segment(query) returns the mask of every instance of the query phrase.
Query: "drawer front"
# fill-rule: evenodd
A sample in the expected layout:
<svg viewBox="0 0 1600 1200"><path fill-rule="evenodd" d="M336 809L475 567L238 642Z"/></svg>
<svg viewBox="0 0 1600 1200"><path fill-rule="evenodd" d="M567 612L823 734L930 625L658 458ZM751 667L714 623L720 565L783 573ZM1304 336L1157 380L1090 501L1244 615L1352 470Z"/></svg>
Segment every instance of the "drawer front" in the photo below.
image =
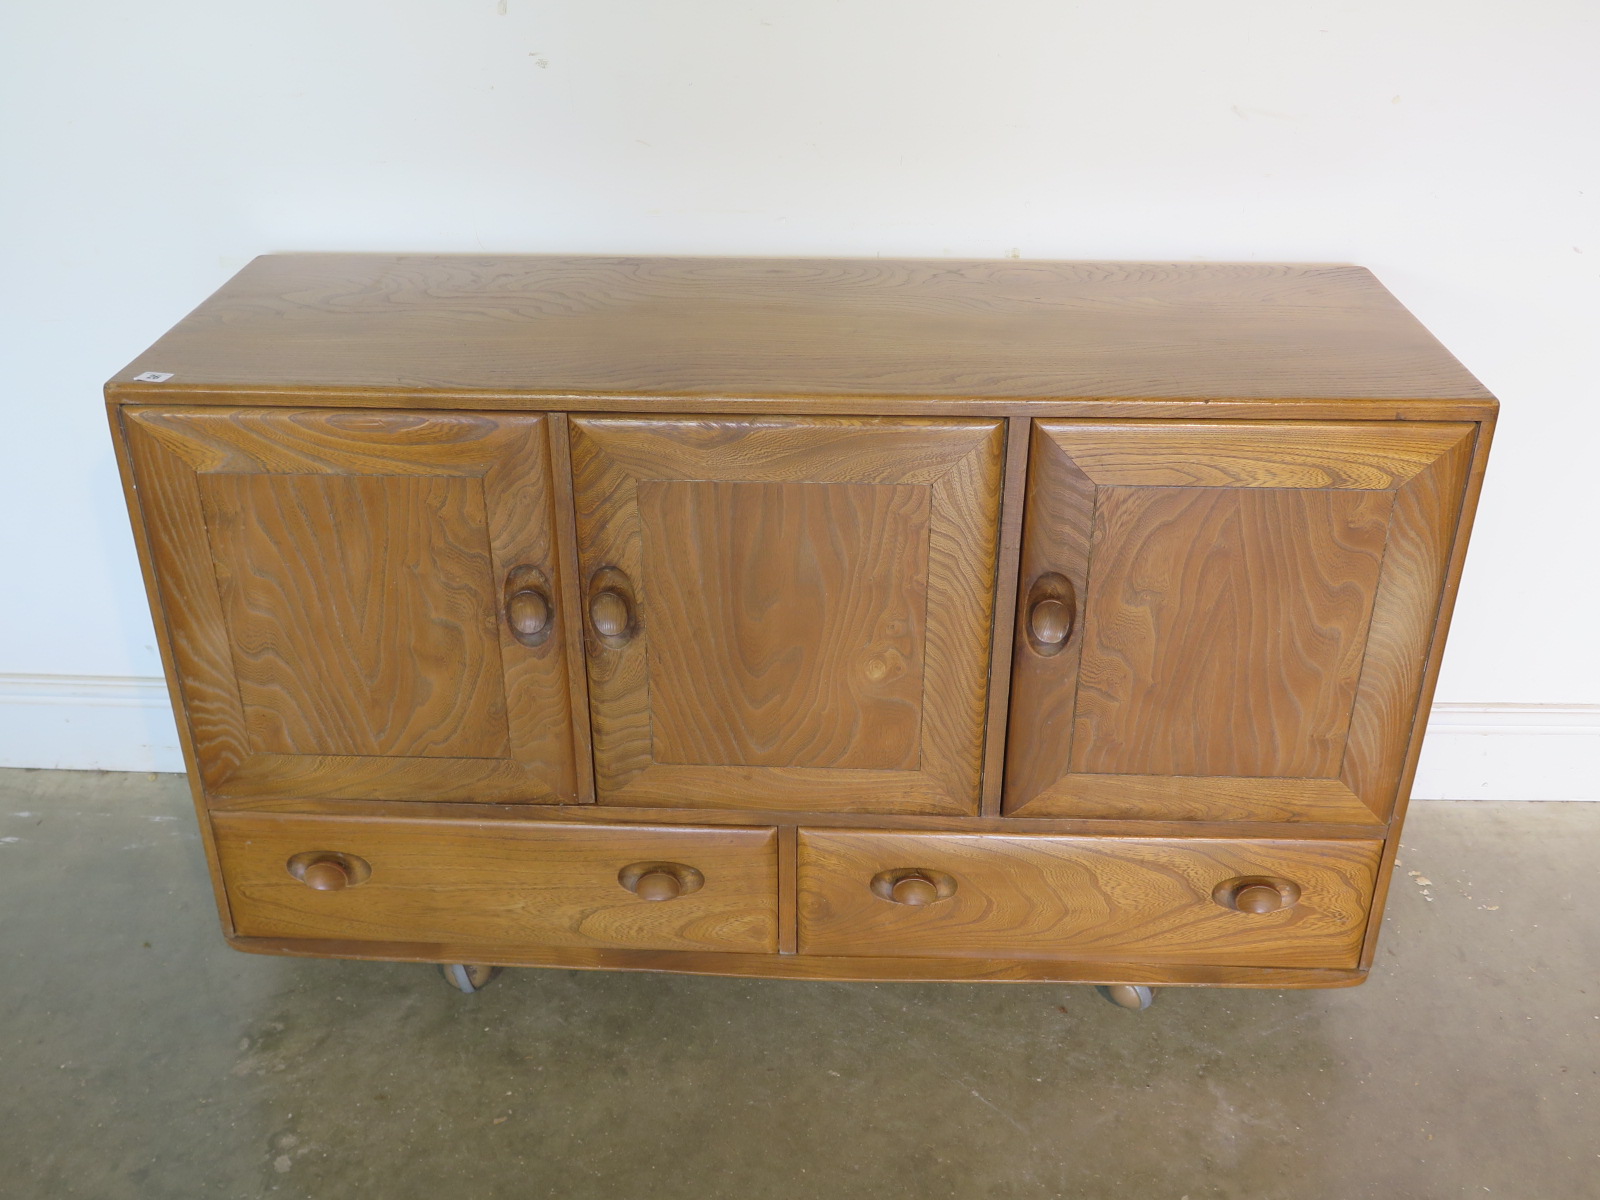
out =
<svg viewBox="0 0 1600 1200"><path fill-rule="evenodd" d="M1302 967L1356 966L1382 847L1376 840L1323 841L1111 838L903 833L805 830L799 841L800 952L833 955L1055 958ZM910 875L923 883L895 884Z"/></svg>
<svg viewBox="0 0 1600 1200"><path fill-rule="evenodd" d="M772 829L654 828L217 814L214 826L234 924L240 936L483 944L507 947L571 947L753 952L775 952L777 923L776 837Z"/></svg>

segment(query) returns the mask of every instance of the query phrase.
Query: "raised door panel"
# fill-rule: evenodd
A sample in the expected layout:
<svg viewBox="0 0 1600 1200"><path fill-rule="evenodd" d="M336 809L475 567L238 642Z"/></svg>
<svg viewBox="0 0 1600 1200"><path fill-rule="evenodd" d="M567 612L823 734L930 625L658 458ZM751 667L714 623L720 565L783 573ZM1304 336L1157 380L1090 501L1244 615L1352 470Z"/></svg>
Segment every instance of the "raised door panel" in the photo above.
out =
<svg viewBox="0 0 1600 1200"><path fill-rule="evenodd" d="M573 417L572 456L584 593L597 793L602 803L965 813L977 807L995 571L1001 428L995 421Z"/></svg>
<svg viewBox="0 0 1600 1200"><path fill-rule="evenodd" d="M1036 421L1030 454L1004 810L1031 815L1381 824L1393 805L1464 487L1474 428L1471 424L1269 425Z"/></svg>
<svg viewBox="0 0 1600 1200"><path fill-rule="evenodd" d="M228 409L133 409L125 414L127 436L184 703L207 790L217 798L293 797L561 802L575 799L573 748L545 420L538 416Z"/></svg>

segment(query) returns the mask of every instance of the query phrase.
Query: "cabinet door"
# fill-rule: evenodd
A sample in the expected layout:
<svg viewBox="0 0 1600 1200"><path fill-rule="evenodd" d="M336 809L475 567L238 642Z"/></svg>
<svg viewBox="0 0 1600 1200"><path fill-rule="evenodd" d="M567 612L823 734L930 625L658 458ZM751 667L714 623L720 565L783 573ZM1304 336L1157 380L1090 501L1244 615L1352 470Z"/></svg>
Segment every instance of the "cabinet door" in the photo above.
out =
<svg viewBox="0 0 1600 1200"><path fill-rule="evenodd" d="M993 600L1001 439L1000 422L823 418L810 419L574 417L571 441L583 583L597 792L601 803L969 813L977 803Z"/></svg>
<svg viewBox="0 0 1600 1200"><path fill-rule="evenodd" d="M1398 789L1465 485L1474 428L1471 424L1208 424L1039 421L1032 434L1006 770L1005 812L1049 816L1382 823Z"/></svg>
<svg viewBox="0 0 1600 1200"><path fill-rule="evenodd" d="M125 413L127 438L182 697L205 786L216 798L301 797L569 802L575 798L570 704L551 517L552 502L546 422L542 417L448 413L136 408Z"/></svg>

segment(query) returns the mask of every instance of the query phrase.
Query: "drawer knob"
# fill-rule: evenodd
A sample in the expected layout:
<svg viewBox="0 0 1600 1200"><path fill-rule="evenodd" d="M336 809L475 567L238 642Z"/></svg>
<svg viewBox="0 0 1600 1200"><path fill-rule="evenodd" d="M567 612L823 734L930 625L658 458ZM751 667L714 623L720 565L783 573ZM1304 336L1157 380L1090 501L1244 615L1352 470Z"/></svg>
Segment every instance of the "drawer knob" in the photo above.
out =
<svg viewBox="0 0 1600 1200"><path fill-rule="evenodd" d="M871 879L869 887L873 894L884 900L913 907L927 906L946 899L955 894L957 887L956 879L946 873L928 868L897 868L880 872Z"/></svg>
<svg viewBox="0 0 1600 1200"><path fill-rule="evenodd" d="M604 644L617 648L624 644L635 632L637 624L632 585L626 574L613 567L605 567L595 572L589 583L588 611L591 624L596 634Z"/></svg>
<svg viewBox="0 0 1600 1200"><path fill-rule="evenodd" d="M514 593L507 602L507 620L515 636L520 640L536 639L548 629L552 611L548 598L538 590L526 589Z"/></svg>
<svg viewBox="0 0 1600 1200"><path fill-rule="evenodd" d="M682 893L682 886L675 874L666 871L656 870L645 874L638 879L634 891L641 899L649 901L663 901L678 898Z"/></svg>
<svg viewBox="0 0 1600 1200"><path fill-rule="evenodd" d="M307 866L302 876L302 882L314 890L323 891L333 891L342 890L350 885L349 875L343 864L336 860L326 859L316 861Z"/></svg>
<svg viewBox="0 0 1600 1200"><path fill-rule="evenodd" d="M1256 884L1240 889L1236 894L1234 900L1235 906L1241 911L1251 913L1269 913L1285 906L1282 897L1276 888L1262 884Z"/></svg>
<svg viewBox="0 0 1600 1200"><path fill-rule="evenodd" d="M1300 888L1290 880L1267 877L1245 877L1227 881L1216 888L1212 897L1223 907L1250 914L1267 914L1292 907L1300 897Z"/></svg>
<svg viewBox="0 0 1600 1200"><path fill-rule="evenodd" d="M514 566L508 573L504 585L503 606L506 623L513 637L524 646L535 648L547 641L552 631L555 613L550 597L552 593L549 580L541 569L531 564Z"/></svg>
<svg viewBox="0 0 1600 1200"><path fill-rule="evenodd" d="M1073 634L1077 614L1076 590L1070 579L1056 572L1047 572L1037 577L1028 590L1025 611L1027 615L1023 632L1033 652L1047 658L1063 652Z"/></svg>
<svg viewBox="0 0 1600 1200"><path fill-rule="evenodd" d="M591 599L590 614L597 631L605 637L620 637L627 631L629 623L629 608L625 598L615 591L606 590L598 593Z"/></svg>
<svg viewBox="0 0 1600 1200"><path fill-rule="evenodd" d="M290 874L311 889L319 891L339 891L362 884L371 874L370 865L358 856L334 851L314 851L298 854L289 859L286 865Z"/></svg>
<svg viewBox="0 0 1600 1200"><path fill-rule="evenodd" d="M694 892L704 885L704 876L699 870L685 864L669 862L638 862L622 868L618 875L618 881L623 887L643 900L655 902L669 901Z"/></svg>
<svg viewBox="0 0 1600 1200"><path fill-rule="evenodd" d="M911 875L900 879L891 887L891 898L897 903L913 906L922 906L933 903L939 898L937 884L919 875Z"/></svg>
<svg viewBox="0 0 1600 1200"><path fill-rule="evenodd" d="M1066 640L1071 630L1073 614L1071 610L1062 600L1055 598L1046 598L1035 604L1030 617L1030 629L1034 639L1047 646L1058 646Z"/></svg>

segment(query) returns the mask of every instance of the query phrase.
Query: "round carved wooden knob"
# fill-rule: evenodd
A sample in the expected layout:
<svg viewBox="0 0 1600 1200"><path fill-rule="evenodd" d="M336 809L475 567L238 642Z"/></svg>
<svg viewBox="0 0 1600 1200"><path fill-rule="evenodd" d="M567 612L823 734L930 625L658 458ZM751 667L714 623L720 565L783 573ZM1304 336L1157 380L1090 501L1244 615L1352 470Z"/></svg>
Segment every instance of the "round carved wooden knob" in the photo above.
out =
<svg viewBox="0 0 1600 1200"><path fill-rule="evenodd" d="M507 618L512 631L521 638L531 638L543 633L548 626L552 615L551 605L547 597L539 591L529 589L515 592L507 602Z"/></svg>
<svg viewBox="0 0 1600 1200"><path fill-rule="evenodd" d="M665 871L653 871L640 876L636 883L634 890L641 899L649 901L664 901L674 899L682 894L683 886L675 874Z"/></svg>
<svg viewBox="0 0 1600 1200"><path fill-rule="evenodd" d="M595 628L601 635L612 638L625 636L629 628L631 617L628 601L616 591L606 590L595 593L590 602L590 616Z"/></svg>
<svg viewBox="0 0 1600 1200"><path fill-rule="evenodd" d="M1073 621L1073 610L1060 599L1051 597L1037 601L1030 613L1029 628L1034 639L1048 647L1062 644L1070 634Z"/></svg>
<svg viewBox="0 0 1600 1200"><path fill-rule="evenodd" d="M1267 877L1245 877L1229 880L1217 886L1213 894L1215 901L1223 907L1249 914L1266 914L1293 907L1300 899L1300 889L1295 883L1287 879Z"/></svg>
<svg viewBox="0 0 1600 1200"><path fill-rule="evenodd" d="M319 859L306 865L301 876L302 882L314 890L323 891L332 891L343 890L351 884L350 875L344 864L334 859Z"/></svg>
<svg viewBox="0 0 1600 1200"><path fill-rule="evenodd" d="M937 885L933 881L918 875L911 875L898 880L891 888L890 898L897 903L913 906L923 906L933 903L939 898Z"/></svg>
<svg viewBox="0 0 1600 1200"><path fill-rule="evenodd" d="M682 863L660 862L638 862L622 868L618 875L618 881L623 887L643 900L657 902L672 900L699 890L705 883L703 874L697 869Z"/></svg>
<svg viewBox="0 0 1600 1200"><path fill-rule="evenodd" d="M1268 913L1284 908L1284 899L1276 887L1265 884L1253 884L1239 890L1234 897L1234 905L1240 911L1250 913Z"/></svg>

